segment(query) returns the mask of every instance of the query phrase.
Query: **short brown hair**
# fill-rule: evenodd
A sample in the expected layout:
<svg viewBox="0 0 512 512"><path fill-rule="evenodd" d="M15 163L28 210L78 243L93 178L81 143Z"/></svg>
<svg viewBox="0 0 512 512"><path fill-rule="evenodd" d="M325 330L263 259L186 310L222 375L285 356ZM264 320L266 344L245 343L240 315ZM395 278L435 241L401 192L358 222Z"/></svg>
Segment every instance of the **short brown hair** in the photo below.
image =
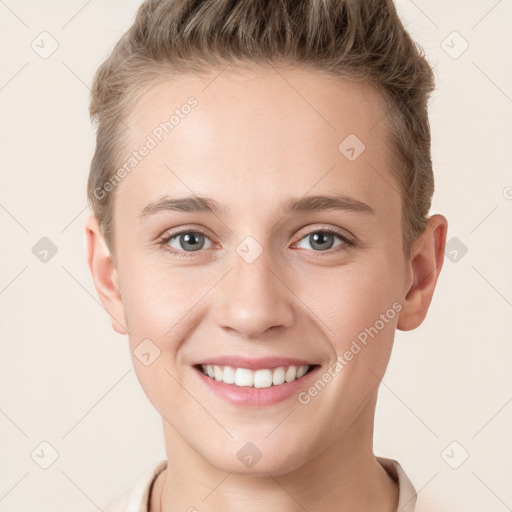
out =
<svg viewBox="0 0 512 512"><path fill-rule="evenodd" d="M402 234L404 255L409 259L413 243L425 230L434 189L434 181L430 151L430 129L427 106L429 96L434 87L434 75L421 47L414 42L403 26L392 0L209 0L145 0L139 8L133 24L117 43L110 55L99 67L94 77L91 96L90 113L92 121L97 123L96 144L88 181L88 201L100 224L106 242L113 256L113 205L114 191L101 197L96 193L110 180L120 163L125 122L131 107L141 94L156 83L187 71L200 72L222 67L229 63L271 63L296 66L371 84L382 94L386 102L390 152L392 163L390 171L399 185L402 202Z"/></svg>

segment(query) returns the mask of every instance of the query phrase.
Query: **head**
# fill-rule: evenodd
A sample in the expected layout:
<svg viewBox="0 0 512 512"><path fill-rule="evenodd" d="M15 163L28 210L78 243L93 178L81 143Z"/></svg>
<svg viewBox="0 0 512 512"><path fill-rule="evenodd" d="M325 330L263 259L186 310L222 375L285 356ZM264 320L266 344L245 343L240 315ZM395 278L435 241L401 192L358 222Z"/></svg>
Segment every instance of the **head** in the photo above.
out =
<svg viewBox="0 0 512 512"><path fill-rule="evenodd" d="M88 259L96 288L117 332L128 335L135 370L145 393L177 437L210 462L225 471L286 473L304 464L338 440L357 419L364 419L368 436L379 383L391 354L395 330L414 330L426 316L443 260L447 223L443 215L428 216L434 189L427 102L434 85L432 71L421 51L406 32L391 1L319 0L268 2L205 2L150 0L143 3L133 24L95 74L90 111L97 124L97 140L88 183L88 198L94 214L87 220ZM330 372L321 391L307 387L295 396L265 408L235 406L203 389L197 364L224 355L259 357L295 357L315 364L317 379ZM249 440L264 454L254 469L242 466L236 451ZM151 364L144 364L137 354L138 346L151 353ZM276 425L293 408L293 420Z"/></svg>

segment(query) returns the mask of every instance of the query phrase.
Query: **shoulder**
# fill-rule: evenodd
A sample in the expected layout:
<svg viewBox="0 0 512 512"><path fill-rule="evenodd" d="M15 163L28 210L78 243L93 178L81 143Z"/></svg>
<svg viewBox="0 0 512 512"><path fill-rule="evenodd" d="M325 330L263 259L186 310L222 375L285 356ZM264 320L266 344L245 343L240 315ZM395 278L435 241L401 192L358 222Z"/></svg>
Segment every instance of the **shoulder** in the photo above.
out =
<svg viewBox="0 0 512 512"><path fill-rule="evenodd" d="M126 490L109 501L107 505L101 509L101 512L127 512L128 498L130 490L128 489Z"/></svg>
<svg viewBox="0 0 512 512"><path fill-rule="evenodd" d="M429 489L421 488L420 491L416 491L415 487L402 466L397 460L380 457L376 457L379 462L399 485L399 501L397 509L398 512L448 512L447 508L440 503L438 499L429 492Z"/></svg>
<svg viewBox="0 0 512 512"><path fill-rule="evenodd" d="M417 498L417 493L411 481L400 464L397 460L381 457L376 457L378 461L384 468L393 480L398 483L399 491L398 511L403 512L419 512L416 506Z"/></svg>
<svg viewBox="0 0 512 512"><path fill-rule="evenodd" d="M101 510L103 512L148 512L148 502L151 488L156 478L167 466L167 460L163 460L153 463L149 466L141 473L137 477L125 490L110 500Z"/></svg>

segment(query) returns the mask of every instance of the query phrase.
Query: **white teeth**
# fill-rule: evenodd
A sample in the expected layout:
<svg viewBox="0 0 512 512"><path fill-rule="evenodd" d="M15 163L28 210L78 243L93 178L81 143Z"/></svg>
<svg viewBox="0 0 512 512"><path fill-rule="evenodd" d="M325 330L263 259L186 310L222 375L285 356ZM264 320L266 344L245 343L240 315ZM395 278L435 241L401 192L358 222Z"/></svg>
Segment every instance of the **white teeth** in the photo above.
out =
<svg viewBox="0 0 512 512"><path fill-rule="evenodd" d="M265 388L291 382L302 377L309 370L310 366L308 365L281 367L273 369L262 369L254 371L244 368L234 368L230 366L206 365L201 365L204 374L218 381L239 386L261 388Z"/></svg>
<svg viewBox="0 0 512 512"><path fill-rule="evenodd" d="M222 381L222 369L218 366L214 365L213 368L214 372L214 376L215 380L220 381Z"/></svg>
<svg viewBox="0 0 512 512"><path fill-rule="evenodd" d="M290 382L296 379L296 374L297 370L295 366L291 366L287 369L285 377L286 382Z"/></svg>
<svg viewBox="0 0 512 512"><path fill-rule="evenodd" d="M273 385L279 385L284 383L285 381L285 371L283 367L280 367L273 370L273 377L272 381Z"/></svg>
<svg viewBox="0 0 512 512"><path fill-rule="evenodd" d="M306 372L308 368L308 366L306 365L301 365L297 370L296 377L297 379L303 376Z"/></svg>
<svg viewBox="0 0 512 512"><path fill-rule="evenodd" d="M253 373L251 370L243 368L237 368L235 375L235 386L253 386L254 379L253 377Z"/></svg>
<svg viewBox="0 0 512 512"><path fill-rule="evenodd" d="M266 388L272 386L272 371L268 369L257 370L254 374L254 387L259 388Z"/></svg>
<svg viewBox="0 0 512 512"><path fill-rule="evenodd" d="M223 368L223 379L222 377L223 382L230 384L234 384L235 380L236 372L234 368L230 366L226 366L224 367Z"/></svg>

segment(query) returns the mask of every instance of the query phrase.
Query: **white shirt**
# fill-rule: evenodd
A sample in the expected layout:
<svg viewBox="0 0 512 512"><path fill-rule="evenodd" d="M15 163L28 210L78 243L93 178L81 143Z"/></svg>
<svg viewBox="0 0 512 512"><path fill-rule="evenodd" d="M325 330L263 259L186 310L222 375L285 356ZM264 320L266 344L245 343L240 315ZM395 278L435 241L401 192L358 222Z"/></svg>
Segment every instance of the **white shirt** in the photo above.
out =
<svg viewBox="0 0 512 512"><path fill-rule="evenodd" d="M152 485L156 478L167 466L167 460L162 460L151 465L133 482L131 486L111 500L101 512L149 512L149 501ZM397 512L423 512L416 507L417 497L416 490L401 466L396 460L376 456L378 462L383 466L393 479L399 486L399 499Z"/></svg>

